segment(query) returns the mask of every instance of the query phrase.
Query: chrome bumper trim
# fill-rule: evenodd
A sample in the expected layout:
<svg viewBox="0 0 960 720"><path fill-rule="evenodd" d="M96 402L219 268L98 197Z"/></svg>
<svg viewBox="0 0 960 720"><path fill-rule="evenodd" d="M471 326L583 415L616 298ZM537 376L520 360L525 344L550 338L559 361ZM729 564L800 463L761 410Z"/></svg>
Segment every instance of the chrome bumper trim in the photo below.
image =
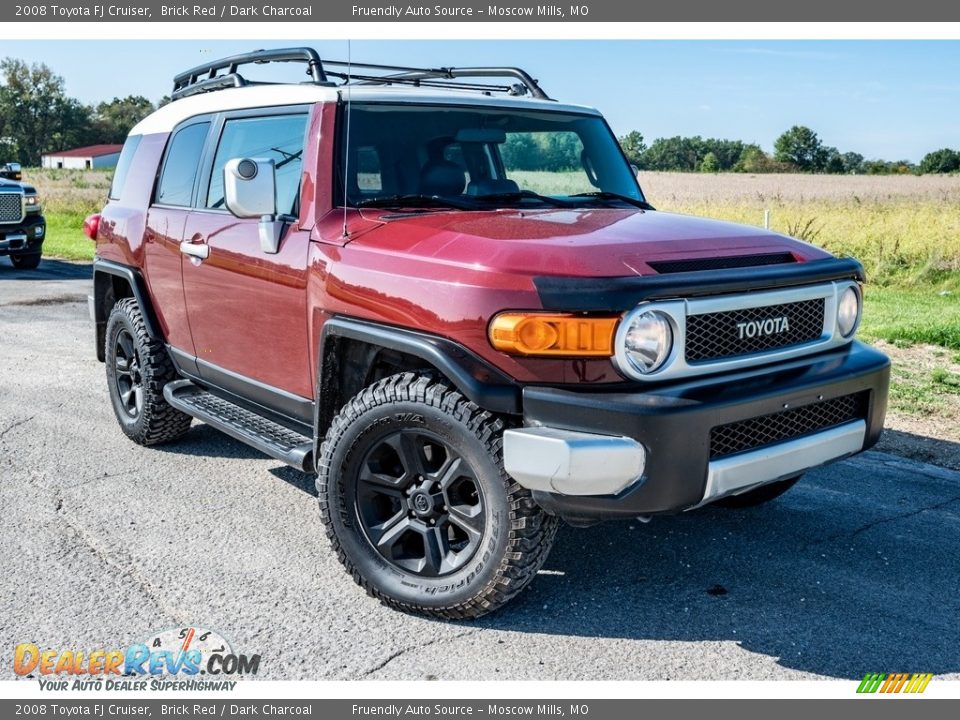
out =
<svg viewBox="0 0 960 720"><path fill-rule="evenodd" d="M739 494L768 483L787 478L831 461L854 454L862 449L866 433L866 423L862 420L857 420L808 436L709 462L706 487L703 499L696 507L700 507L725 496Z"/></svg>
<svg viewBox="0 0 960 720"><path fill-rule="evenodd" d="M525 488L566 495L615 495L639 480L643 473L647 454L641 444L630 438L569 431L546 427L531 427L505 430L503 440L505 471Z"/></svg>

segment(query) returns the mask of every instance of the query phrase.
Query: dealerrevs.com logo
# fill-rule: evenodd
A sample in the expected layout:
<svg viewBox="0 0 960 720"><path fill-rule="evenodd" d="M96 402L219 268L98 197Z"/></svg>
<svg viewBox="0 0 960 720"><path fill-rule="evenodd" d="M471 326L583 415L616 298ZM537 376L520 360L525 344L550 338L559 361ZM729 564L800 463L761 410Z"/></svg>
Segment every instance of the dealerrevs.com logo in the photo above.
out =
<svg viewBox="0 0 960 720"><path fill-rule="evenodd" d="M22 643L15 646L13 664L17 676L38 677L42 689L57 690L138 690L150 689L189 690L232 690L238 677L257 675L262 657L258 654L237 654L222 635L214 631L198 627L184 627L163 631L124 649L43 649L32 643Z"/></svg>

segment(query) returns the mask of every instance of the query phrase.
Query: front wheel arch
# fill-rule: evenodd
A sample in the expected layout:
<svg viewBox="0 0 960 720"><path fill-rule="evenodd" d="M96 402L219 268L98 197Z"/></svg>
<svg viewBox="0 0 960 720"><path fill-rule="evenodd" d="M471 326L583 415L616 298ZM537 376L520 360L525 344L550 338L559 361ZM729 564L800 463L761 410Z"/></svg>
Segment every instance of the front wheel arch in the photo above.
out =
<svg viewBox="0 0 960 720"><path fill-rule="evenodd" d="M472 619L493 611L510 600L532 581L548 555L560 520L543 512L527 490L505 473L502 461L503 420L482 409L444 382L415 373L403 373L380 380L351 399L336 417L324 440L318 462L317 487L320 509L326 532L337 557L358 584L384 604L406 612L444 619ZM362 517L367 500L362 487L364 472L373 468L379 488L390 475L409 479L421 491L423 481L434 477L427 472L413 473L405 462L397 472L389 472L379 457L369 464L370 451L392 433L432 434L449 444L470 467L467 473L458 472L455 482L465 476L472 479L482 499L483 522L473 528L479 533L469 557L437 574L409 567L404 558L392 560L381 552L365 528L371 527ZM417 514L418 507L398 507L376 512L375 523L399 515ZM475 498L460 496L451 501L463 507L456 511L461 517L478 504ZM389 484L385 495L398 496L408 489L405 483ZM442 515L448 509L441 503L434 508Z"/></svg>

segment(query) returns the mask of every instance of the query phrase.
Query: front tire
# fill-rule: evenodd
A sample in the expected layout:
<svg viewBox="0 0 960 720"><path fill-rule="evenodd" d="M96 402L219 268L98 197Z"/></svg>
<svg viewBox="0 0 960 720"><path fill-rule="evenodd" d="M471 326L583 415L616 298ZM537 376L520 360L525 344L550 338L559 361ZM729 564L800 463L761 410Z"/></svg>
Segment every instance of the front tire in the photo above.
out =
<svg viewBox="0 0 960 720"><path fill-rule="evenodd" d="M407 372L381 380L354 397L335 418L320 449L317 485L321 514L329 540L343 565L361 587L387 605L406 612L447 619L476 618L500 608L531 582L546 559L555 536L559 520L544 513L525 490L504 472L502 460L503 421L484 411L441 381Z"/></svg>
<svg viewBox="0 0 960 720"><path fill-rule="evenodd" d="M192 418L169 405L163 396L163 387L178 377L163 343L149 337L138 302L132 298L125 298L116 303L111 311L106 330L105 358L107 381L114 412L123 432L136 443L147 446L170 442L181 438L189 429Z"/></svg>
<svg viewBox="0 0 960 720"><path fill-rule="evenodd" d="M21 255L11 255L10 259L14 268L28 270L36 269L39 265L41 260L41 253L35 253L37 254Z"/></svg>
<svg viewBox="0 0 960 720"><path fill-rule="evenodd" d="M774 500L788 491L803 477L799 475L794 477L770 483L737 495L733 495L717 500L714 504L721 507L732 509L742 509L755 507Z"/></svg>

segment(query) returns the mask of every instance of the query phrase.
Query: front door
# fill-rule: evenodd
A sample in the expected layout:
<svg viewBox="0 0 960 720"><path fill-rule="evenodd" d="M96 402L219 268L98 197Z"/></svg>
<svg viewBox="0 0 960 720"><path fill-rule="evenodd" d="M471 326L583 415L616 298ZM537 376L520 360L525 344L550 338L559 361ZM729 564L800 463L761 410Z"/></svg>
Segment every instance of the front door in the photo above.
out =
<svg viewBox="0 0 960 720"><path fill-rule="evenodd" d="M309 233L298 229L297 221L302 156L308 115L305 110L291 112L269 111L253 116L249 112L225 116L212 160L200 185L196 207L188 214L183 234L183 247L182 277L191 334L201 377L219 387L263 400L263 404L296 416L295 407L306 408L299 400L313 397L307 331L306 286ZM227 161L236 157L273 158L276 167L278 213L292 217L276 255L261 251L257 219L238 219L224 208L223 169Z"/></svg>

